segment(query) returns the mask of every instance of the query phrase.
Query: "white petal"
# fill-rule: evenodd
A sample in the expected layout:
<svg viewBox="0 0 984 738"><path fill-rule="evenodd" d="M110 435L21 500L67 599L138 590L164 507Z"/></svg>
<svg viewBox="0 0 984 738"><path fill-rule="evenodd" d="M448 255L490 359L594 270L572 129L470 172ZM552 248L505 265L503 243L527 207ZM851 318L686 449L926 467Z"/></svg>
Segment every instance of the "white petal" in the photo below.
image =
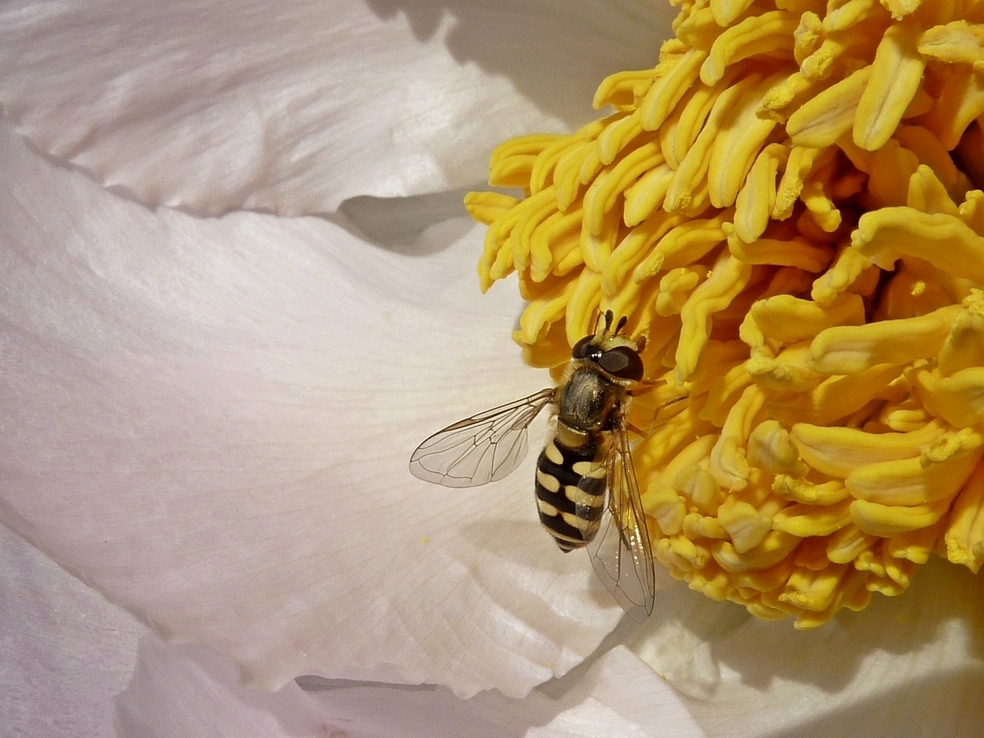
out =
<svg viewBox="0 0 984 738"><path fill-rule="evenodd" d="M638 735L671 738L703 738L704 734L677 693L646 664L624 646L618 646L603 654L583 675L574 673L566 677L563 682L577 681L562 700L568 707L547 727L570 731L580 725L572 734L585 736ZM540 690L548 692L557 685L546 684ZM622 726L617 730L613 728L613 723Z"/></svg>
<svg viewBox="0 0 984 738"><path fill-rule="evenodd" d="M292 681L273 695L239 686L239 675L233 663L205 649L188 646L166 646L152 636L141 640L136 668L130 684L116 700L119 738L185 738L286 738L290 736L334 736L316 706Z"/></svg>
<svg viewBox="0 0 984 738"><path fill-rule="evenodd" d="M531 131L565 129L592 116L590 99L601 78L619 69L651 66L674 11L631 2L499 0L469 3L416 2L404 7L385 0L275 3L259 0L232 2L133 3L128 0L96 0L84 3L9 2L0 13L0 100L8 117L43 151L89 170L100 182L132 191L141 201L215 214L242 207L288 214L331 212L346 198L358 195L400 196L474 185L485 178L489 149L507 137Z"/></svg>
<svg viewBox="0 0 984 738"><path fill-rule="evenodd" d="M301 735L345 736L351 738L495 738L510 736L534 738L598 738L606 736L649 738L703 738L703 734L667 685L623 648L603 655L592 668L583 673L569 693L552 698L538 690L521 700L508 698L494 691L484 692L468 700L457 699L446 689L430 687L410 688L395 685L329 681L307 678L286 685L275 694L265 694L240 686L235 668L226 660L200 648L167 646L150 637L141 642L138 666L131 684L117 700L121 738L243 738L284 738Z"/></svg>
<svg viewBox="0 0 984 738"><path fill-rule="evenodd" d="M65 572L6 528L0 525L0 695L0 733L6 736L42 736L46 738L109 738L114 735L112 698L124 688L132 673L138 638L148 632L133 616L105 600L102 596Z"/></svg>
<svg viewBox="0 0 984 738"><path fill-rule="evenodd" d="M559 715L545 727L532 729L529 734L529 738L603 738L616 735L622 738L646 738L647 734L643 729L627 720L603 704L593 699L588 700Z"/></svg>
<svg viewBox="0 0 984 738"><path fill-rule="evenodd" d="M479 297L473 267L482 231L460 220L431 228L418 246L429 257L369 247L328 221L241 214L203 221L167 209L155 213L110 195L77 173L57 171L8 135L0 144L4 168L0 190L3 362L0 490L3 521L116 601L142 614L170 638L200 641L238 659L254 682L274 687L299 674L445 684L464 696L493 686L515 696L579 663L616 623L621 613L595 582L585 558L562 555L538 526L532 498L532 457L516 476L481 491L449 491L410 478L406 461L418 441L447 422L542 388L550 379L523 366L509 338L520 301L510 289Z"/></svg>
<svg viewBox="0 0 984 738"><path fill-rule="evenodd" d="M797 632L789 622L767 623L753 618L734 605L710 603L697 594L664 598L657 606L652 629L633 649L688 696L685 700L710 738L741 736L784 736L864 738L873 735L912 738L923 736L977 737L984 722L984 705L979 698L984 684L984 662L979 637L984 631L984 599L980 580L964 569L937 560L920 568L910 589L898 598L875 596L869 608L857 613L843 612L830 623L814 631Z"/></svg>

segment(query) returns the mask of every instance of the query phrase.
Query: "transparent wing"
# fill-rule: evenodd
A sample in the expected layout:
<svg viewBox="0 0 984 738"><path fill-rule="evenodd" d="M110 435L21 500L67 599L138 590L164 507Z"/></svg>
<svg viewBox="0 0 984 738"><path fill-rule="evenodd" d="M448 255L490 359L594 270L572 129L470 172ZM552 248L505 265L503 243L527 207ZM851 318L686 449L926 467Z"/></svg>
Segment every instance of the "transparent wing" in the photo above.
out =
<svg viewBox="0 0 984 738"><path fill-rule="evenodd" d="M409 465L411 473L422 480L454 488L478 486L504 478L520 464L527 452L527 428L540 411L553 399L555 389L548 388L526 398L494 408L446 427L425 440L412 454Z"/></svg>
<svg viewBox="0 0 984 738"><path fill-rule="evenodd" d="M655 597L655 571L650 538L646 523L626 429L622 425L616 429L604 459L607 498L599 525L590 523L591 513L587 506L578 506L577 513L585 538L590 539L586 545L595 572L604 585L628 614L635 620L641 622L651 614ZM589 487L592 483L590 476L581 481ZM594 524L598 526L592 538Z"/></svg>

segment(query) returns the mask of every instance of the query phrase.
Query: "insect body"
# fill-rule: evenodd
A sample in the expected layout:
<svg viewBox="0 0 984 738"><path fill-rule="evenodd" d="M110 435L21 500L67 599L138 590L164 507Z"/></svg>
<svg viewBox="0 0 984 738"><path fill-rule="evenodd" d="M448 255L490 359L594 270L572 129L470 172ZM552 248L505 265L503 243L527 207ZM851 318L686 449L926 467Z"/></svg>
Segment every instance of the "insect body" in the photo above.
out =
<svg viewBox="0 0 984 738"><path fill-rule="evenodd" d="M502 479L519 466L527 451L527 427L545 406L552 405L556 411L556 430L537 461L535 489L539 518L563 552L586 547L597 575L623 608L638 621L652 613L655 580L652 550L631 455L626 417L631 391L644 377L639 345L619 333L625 324L624 317L612 331L613 316L609 310L596 333L583 338L572 348L572 357L560 385L458 422L427 438L412 455L409 468L417 478L451 487L473 487Z"/></svg>

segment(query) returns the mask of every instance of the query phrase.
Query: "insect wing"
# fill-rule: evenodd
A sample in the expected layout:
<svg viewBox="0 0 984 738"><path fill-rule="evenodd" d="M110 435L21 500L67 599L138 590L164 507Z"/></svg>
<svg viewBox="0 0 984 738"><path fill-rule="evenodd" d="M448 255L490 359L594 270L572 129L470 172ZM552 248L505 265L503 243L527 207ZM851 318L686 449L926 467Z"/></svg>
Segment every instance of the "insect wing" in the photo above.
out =
<svg viewBox="0 0 984 738"><path fill-rule="evenodd" d="M655 571L651 543L632 460L627 431L622 426L615 431L603 463L605 470L606 492L607 496L599 525L590 523L591 516L597 519L597 510L592 516L587 504L578 506L577 517L581 523L583 536L589 540L586 547L596 574L623 609L637 622L644 621L652 612L655 596ZM589 488L598 484L590 475L584 477L579 485Z"/></svg>
<svg viewBox="0 0 984 738"><path fill-rule="evenodd" d="M414 451L409 464L411 473L422 480L454 488L479 486L505 477L517 468L527 453L527 428L544 407L554 398L555 389L548 388L526 398L494 408L446 427L428 438Z"/></svg>

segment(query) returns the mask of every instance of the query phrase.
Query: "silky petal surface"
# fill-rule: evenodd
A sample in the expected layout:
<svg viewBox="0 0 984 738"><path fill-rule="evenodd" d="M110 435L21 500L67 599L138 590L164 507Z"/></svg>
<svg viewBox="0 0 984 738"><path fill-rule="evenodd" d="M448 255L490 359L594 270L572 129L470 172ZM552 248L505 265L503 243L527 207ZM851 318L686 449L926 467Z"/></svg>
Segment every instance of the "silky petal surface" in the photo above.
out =
<svg viewBox="0 0 984 738"><path fill-rule="evenodd" d="M130 681L139 638L150 631L126 611L110 603L97 592L76 579L4 526L0 526L0 671L0 732L9 736L42 736L46 738L112 738L114 734L112 698Z"/></svg>
<svg viewBox="0 0 984 738"><path fill-rule="evenodd" d="M2 330L4 432L0 437L0 518L113 601L142 614L167 638L202 642L239 661L249 682L273 688L300 674L449 685L462 696L495 686L515 696L581 662L622 615L594 578L586 557L564 557L537 525L532 491L533 455L514 477L480 491L451 491L414 480L406 467L411 451L426 435L456 419L548 386L550 377L524 368L508 336L520 299L502 290L479 303L471 259L480 249L481 230L460 219L435 226L404 251L367 245L339 226L317 218L288 219L245 213L204 220L165 208L154 212L108 193L80 174L54 168L7 132L0 141L4 170L0 193L0 319ZM545 421L530 440L542 444Z"/></svg>
<svg viewBox="0 0 984 738"><path fill-rule="evenodd" d="M631 648L677 688L709 737L756 736L775 738L782 736L862 738L873 735L919 738L941 735L972 738L979 735L984 713L979 697L984 684L981 635L984 631L984 601L980 579L963 568L935 560L900 598L877 598L861 613L842 612L820 630L798 631L789 623L760 621L732 605L708 602L698 594L678 590L667 593L657 604L652 629L635 635Z"/></svg>
<svg viewBox="0 0 984 738"><path fill-rule="evenodd" d="M407 5L385 0L277 4L261 1L160 3L100 0L84 4L22 0L0 8L0 99L6 115L42 151L83 168L107 186L117 187L151 205L168 205L211 215L245 207L290 215L334 211L344 199L358 195L403 196L472 185L485 178L488 151L504 138L535 129L566 130L586 119L597 80L619 69L649 66L674 14L669 6L656 10L631 0L558 2L547 1L417 2Z"/></svg>
<svg viewBox="0 0 984 738"><path fill-rule="evenodd" d="M703 734L670 687L623 647L604 654L569 686L553 697L538 689L522 699L511 699L491 690L464 701L446 689L432 686L411 687L307 678L288 684L276 693L263 693L243 687L232 663L200 647L166 645L154 638L142 640L135 677L117 702L121 738L176 738L193 734L199 738L282 738L311 735L344 736L351 738L498 738L505 736L543 738L620 736L644 738L702 738Z"/></svg>

